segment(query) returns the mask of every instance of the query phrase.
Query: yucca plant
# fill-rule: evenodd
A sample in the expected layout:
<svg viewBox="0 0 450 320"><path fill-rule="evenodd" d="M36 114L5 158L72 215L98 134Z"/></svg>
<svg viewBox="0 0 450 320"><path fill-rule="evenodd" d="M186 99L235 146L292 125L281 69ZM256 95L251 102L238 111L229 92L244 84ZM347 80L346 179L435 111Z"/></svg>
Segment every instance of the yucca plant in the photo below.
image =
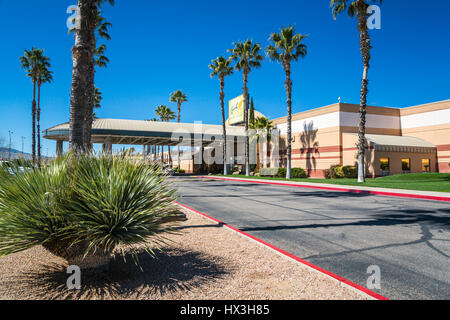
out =
<svg viewBox="0 0 450 320"><path fill-rule="evenodd" d="M0 256L22 251L37 245L41 245L54 254L66 259L70 265L74 264L84 268L96 267L107 264L112 252L121 247L124 256L123 248L130 248L132 255L136 246L145 248L150 255L165 241L164 234L173 230L169 222L177 215L178 209L174 202L176 191L157 167L133 160L121 155L110 156L76 155L70 154L55 161L48 167L42 168L35 167L21 172L17 167L0 169Z"/></svg>

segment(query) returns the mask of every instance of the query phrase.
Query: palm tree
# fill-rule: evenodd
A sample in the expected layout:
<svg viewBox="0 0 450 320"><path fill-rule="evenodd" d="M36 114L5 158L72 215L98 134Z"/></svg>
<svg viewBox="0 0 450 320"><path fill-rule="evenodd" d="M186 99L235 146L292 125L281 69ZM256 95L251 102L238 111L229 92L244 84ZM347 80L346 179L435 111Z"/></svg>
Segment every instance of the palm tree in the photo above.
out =
<svg viewBox="0 0 450 320"><path fill-rule="evenodd" d="M174 112L168 107L164 105L161 105L157 107L155 111L157 116L159 116L161 121L165 122L169 122L171 120L175 119L175 112ZM171 162L171 158L170 147L169 145L168 148L169 162ZM161 155L162 157L162 162L163 160L163 153L164 149L162 145L161 147L162 147Z"/></svg>
<svg viewBox="0 0 450 320"><path fill-rule="evenodd" d="M52 77L53 72L48 69L51 67L49 60L50 60L47 56L43 56L38 67L37 83L38 91L38 98L36 114L37 128L37 162L41 164L41 147L40 124L40 119L41 109L40 104L41 88L42 84L49 83L53 82L53 75Z"/></svg>
<svg viewBox="0 0 450 320"><path fill-rule="evenodd" d="M94 101L93 108L96 109L100 109L101 107L101 102L103 99L103 94L98 87L95 87L94 94ZM93 112L92 116L92 120L91 127L92 129L92 126L93 120L97 118L97 116L96 112Z"/></svg>
<svg viewBox="0 0 450 320"><path fill-rule="evenodd" d="M102 38L107 40L111 40L109 33L109 29L112 25L101 15L101 10L98 10L96 20L96 39L95 37L96 45L95 43L96 48L93 62L93 66L90 67L94 69L94 77L95 75L95 67L102 68L106 68L109 61L105 54L107 48L105 44L102 44L97 47L97 43L98 39ZM94 88L94 96L92 102L90 102L90 106L85 110L84 137L84 146L85 150L92 150L91 134L94 117L94 110L96 107L97 92L98 88L95 87L95 79L91 79L90 83Z"/></svg>
<svg viewBox="0 0 450 320"><path fill-rule="evenodd" d="M171 93L170 98L170 102L172 102L177 103L178 111L177 122L179 123L181 119L181 104L184 102L188 102L188 100L187 95L180 90L176 90L178 91Z"/></svg>
<svg viewBox="0 0 450 320"><path fill-rule="evenodd" d="M272 44L268 46L266 51L271 60L281 63L285 72L286 77L285 82L285 86L287 98L287 112L288 116L287 127L287 162L286 179L291 179L292 136L292 91L291 68L291 62L296 61L301 57L305 57L307 53L307 48L303 41L306 37L306 35L299 34L295 34L295 28L291 25L290 27L282 28L280 33L272 33L269 39L272 43Z"/></svg>
<svg viewBox="0 0 450 320"><path fill-rule="evenodd" d="M333 16L336 20L337 15L343 12L347 11L348 15L352 18L356 15L358 22L358 27L360 38L360 49L364 66L360 94L360 117L358 135L358 182L363 183L365 180L365 167L364 163L366 142L365 136L366 111L368 87L368 72L370 65L370 51L371 47L367 24L368 13L367 11L369 6L368 2L375 2L379 1L381 5L382 0L331 0L330 5L332 9Z"/></svg>
<svg viewBox="0 0 450 320"><path fill-rule="evenodd" d="M253 68L257 68L261 66L261 63L265 58L260 54L261 48L260 44L254 43L250 38L244 42L233 43L234 48L227 51L231 52L231 58L236 62L235 69L243 72L243 84L244 106L244 113L245 129L248 133L248 111L249 107L248 82L248 78L249 74ZM245 140L245 158L246 176L250 176L249 159L249 145L248 134Z"/></svg>
<svg viewBox="0 0 450 320"><path fill-rule="evenodd" d="M101 108L101 102L103 99L102 94L103 96L103 94L98 87L96 87L94 93L94 108L98 109Z"/></svg>
<svg viewBox="0 0 450 320"><path fill-rule="evenodd" d="M187 95L180 90L175 91L177 92L171 93L170 100L170 102L174 102L177 103L178 111L177 122L180 123L181 117L181 104L184 102L188 102L188 100ZM177 150L177 156L178 166L180 169L180 149L178 145ZM169 154L170 152L170 147L169 149Z"/></svg>
<svg viewBox="0 0 450 320"><path fill-rule="evenodd" d="M21 67L26 71L26 75L30 78L33 84L32 114L32 158L33 162L36 161L36 91L39 65L43 55L43 49L35 49L34 47L30 50L25 50L24 55L20 59Z"/></svg>
<svg viewBox="0 0 450 320"><path fill-rule="evenodd" d="M259 140L260 142L262 138L266 140L267 148L267 152L269 149L269 147L271 139L271 134L272 130L274 127L272 121L269 120L269 118L263 117L259 117L255 119L251 123L250 121L249 128L255 130L256 132L255 136L258 150L257 149L257 154L260 154L259 145ZM259 158L261 157L257 157L257 167L259 167Z"/></svg>
<svg viewBox="0 0 450 320"><path fill-rule="evenodd" d="M95 72L94 63L96 47L95 33L97 26L98 9L105 3L108 2L113 6L115 0L78 0L80 28L75 31L75 44L72 50L73 56L72 84L71 88L70 111L70 120L69 139L70 149L77 153L85 151L85 136L86 108L92 106L95 89L93 81Z"/></svg>
<svg viewBox="0 0 450 320"><path fill-rule="evenodd" d="M223 134L222 132L223 144L223 155L224 175L228 175L227 158L227 154L226 128L225 121L226 123L225 115L224 98L225 96L224 91L225 81L225 77L230 75L233 73L233 69L230 65L232 61L222 56L212 61L212 63L208 66L212 70L211 77L218 76L220 83L220 98L222 118L222 126Z"/></svg>

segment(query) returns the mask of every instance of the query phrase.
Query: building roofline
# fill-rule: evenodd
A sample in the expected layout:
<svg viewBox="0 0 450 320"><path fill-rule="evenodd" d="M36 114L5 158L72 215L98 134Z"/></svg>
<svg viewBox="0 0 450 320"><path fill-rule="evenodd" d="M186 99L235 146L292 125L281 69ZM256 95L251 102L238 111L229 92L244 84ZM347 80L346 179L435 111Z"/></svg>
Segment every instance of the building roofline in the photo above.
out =
<svg viewBox="0 0 450 320"><path fill-rule="evenodd" d="M407 107L405 108L401 108L400 111L401 116L403 116L428 112L436 111L446 109L450 109L450 99L439 101L428 103L422 104L420 105Z"/></svg>
<svg viewBox="0 0 450 320"><path fill-rule="evenodd" d="M367 114L372 114L396 116L402 116L446 109L450 109L450 99L428 103L420 105L403 108L399 108L382 106L367 106ZM359 104L344 103L340 102L313 109L306 110L292 114L292 120L295 121L338 111L345 112L358 112L359 108ZM287 122L287 115L282 117L279 117L272 120L274 124L279 124Z"/></svg>

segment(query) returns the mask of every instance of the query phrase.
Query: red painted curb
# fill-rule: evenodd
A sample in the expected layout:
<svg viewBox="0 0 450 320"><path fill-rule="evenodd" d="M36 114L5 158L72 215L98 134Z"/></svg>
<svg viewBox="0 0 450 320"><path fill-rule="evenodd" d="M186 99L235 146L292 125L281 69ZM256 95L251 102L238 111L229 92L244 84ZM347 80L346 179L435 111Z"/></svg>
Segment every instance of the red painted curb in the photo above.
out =
<svg viewBox="0 0 450 320"><path fill-rule="evenodd" d="M226 227L240 234L253 240L274 250L283 255L295 260L296 261L316 270L352 287L378 300L389 300L389 299L366 288L352 282L344 278L322 268L313 264L294 255L270 244L260 239L242 231L219 220L209 216L199 211L177 202L174 202L179 205L198 214L216 222L221 224Z"/></svg>
<svg viewBox="0 0 450 320"><path fill-rule="evenodd" d="M380 195L386 196L408 198L439 201L450 202L450 197L445 197L426 195L391 192L382 191L366 190L355 189L339 188L320 186L307 185L299 184L285 183L281 183L249 179L243 179L241 178L237 179L217 177L199 176L200 178L217 180L221 180L247 182L262 184L278 185L282 186L297 187L326 190L333 191L338 191L355 193L359 194Z"/></svg>

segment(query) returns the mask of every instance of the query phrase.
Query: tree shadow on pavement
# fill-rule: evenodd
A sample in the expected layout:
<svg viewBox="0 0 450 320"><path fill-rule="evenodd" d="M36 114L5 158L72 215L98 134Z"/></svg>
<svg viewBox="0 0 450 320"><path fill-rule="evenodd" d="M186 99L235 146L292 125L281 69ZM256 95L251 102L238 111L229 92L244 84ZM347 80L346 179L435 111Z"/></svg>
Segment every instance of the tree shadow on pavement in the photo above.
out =
<svg viewBox="0 0 450 320"><path fill-rule="evenodd" d="M424 223L431 226L448 228L450 225L450 216L445 215L445 209L428 210L410 209L403 210L386 210L386 213L377 213L369 215L363 220L354 219L357 221L340 223L321 223L309 224L291 225L267 226L249 227L241 228L243 232L256 231L280 230L301 229L330 228L338 227L359 226L388 226L414 224L419 224ZM273 219L270 223L277 223ZM338 219L333 219L332 221L340 220ZM443 216L440 212L444 212Z"/></svg>
<svg viewBox="0 0 450 320"><path fill-rule="evenodd" d="M252 193L228 194L219 194L221 193L213 194L189 195L183 195L182 198L233 198L256 197L279 197L288 198L289 196L296 197L307 197L330 198L340 198L344 197L359 198L371 196L370 192L361 191L357 192L337 191L301 191L293 192L285 191L278 193L273 193L259 192L255 191Z"/></svg>
<svg viewBox="0 0 450 320"><path fill-rule="evenodd" d="M70 275L66 273L66 266L59 264L51 264L40 266L38 270L22 273L19 277L16 275L8 280L10 286L21 292L25 292L38 299L133 299L159 297L181 290L188 291L207 283L221 278L230 272L230 267L225 267L217 257L208 256L203 253L178 249L169 249L158 253L153 257L144 251L138 253L141 269L135 265L131 256L127 253L125 263L121 256L117 256L110 262L110 268L108 272L101 272L90 270L81 270L81 290L68 290L65 283Z"/></svg>

